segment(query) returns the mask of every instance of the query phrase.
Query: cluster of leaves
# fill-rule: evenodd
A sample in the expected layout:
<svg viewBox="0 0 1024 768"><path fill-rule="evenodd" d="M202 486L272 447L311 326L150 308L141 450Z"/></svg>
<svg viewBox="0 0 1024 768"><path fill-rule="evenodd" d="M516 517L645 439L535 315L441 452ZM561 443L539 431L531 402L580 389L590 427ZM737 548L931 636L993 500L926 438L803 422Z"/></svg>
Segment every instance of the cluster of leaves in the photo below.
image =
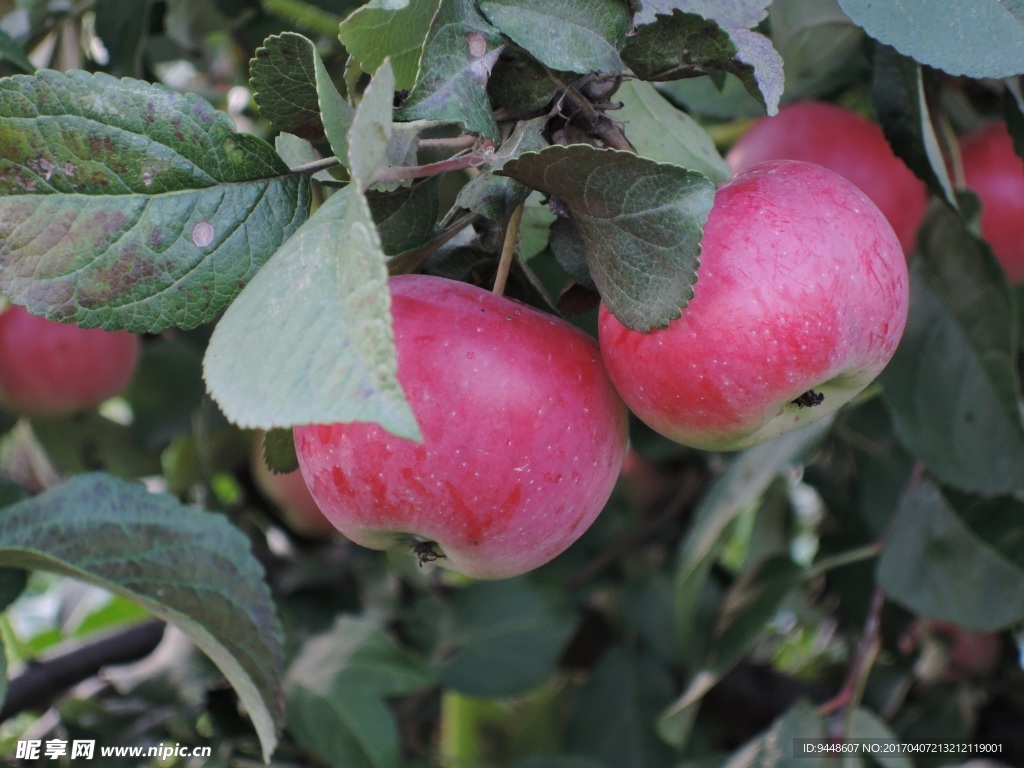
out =
<svg viewBox="0 0 1024 768"><path fill-rule="evenodd" d="M0 294L52 319L147 334L143 364L122 409L52 420L4 418L0 603L15 613L29 570L56 573L100 585L170 624L188 640L104 688L61 699L53 732L113 743L166 740L215 746L214 766L260 755L279 763L412 768L435 762L540 768L782 765L793 737L999 738L1001 718L1021 718L1020 667L1004 652L997 669L950 677L917 663L939 644L922 629L922 617L997 636L1005 647L1024 617L1024 430L1020 384L1020 300L976 229L977 201L957 188L954 132L1002 114L1023 148L1021 12L995 0L959 0L935 14L924 0L894 4L813 0L371 0L97 0L81 9L41 1L0 4L0 164ZM838 417L727 459L682 449L635 427L633 465L597 525L565 555L533 574L503 583L470 583L336 542L312 542L292 533L250 483L248 429L280 430L307 422L374 421L406 439L420 434L397 381L385 279L416 270L489 285L514 211L523 213L509 293L591 325L598 295L625 324L644 331L675 319L694 292L702 226L728 169L715 147L789 98L830 98L875 112L896 149L935 194L912 264L912 314L902 346L878 385ZM0 636L15 660L38 654L9 626ZM12 742L35 725L18 720L0 738ZM287 448L267 455L278 470L290 468ZM231 106L237 93L251 94L256 110ZM119 611L110 623L138 621L138 613ZM918 763L888 755L886 768Z"/></svg>

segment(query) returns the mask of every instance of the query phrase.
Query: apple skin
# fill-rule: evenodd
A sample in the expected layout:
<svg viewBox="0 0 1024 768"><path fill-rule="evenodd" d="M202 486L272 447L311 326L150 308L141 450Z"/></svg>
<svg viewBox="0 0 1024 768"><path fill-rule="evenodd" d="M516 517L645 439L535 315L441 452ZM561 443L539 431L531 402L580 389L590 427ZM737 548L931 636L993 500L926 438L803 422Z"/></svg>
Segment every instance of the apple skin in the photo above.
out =
<svg viewBox="0 0 1024 768"><path fill-rule="evenodd" d="M414 551L421 558L477 579L507 578L532 570L560 554L590 526L609 498L622 464L627 444L628 413L607 377L595 339L562 320L468 284L422 275L405 275L389 279L399 380L424 436L422 444L395 437L374 424L309 425L293 428L300 469L321 510L348 539L373 549Z"/></svg>
<svg viewBox="0 0 1024 768"><path fill-rule="evenodd" d="M293 531L310 538L325 538L337 533L337 529L323 514L313 498L299 470L287 473L273 473L263 459L263 437L257 440L251 463L252 478L259 491L279 509L283 520Z"/></svg>
<svg viewBox="0 0 1024 768"><path fill-rule="evenodd" d="M909 302L906 260L890 224L863 192L842 177L820 166L794 161L772 161L739 174L719 189L703 235L695 294L678 319L647 334L626 328L602 305L599 316L600 345L609 375L630 409L655 431L684 445L707 450L736 450L754 445L832 413L866 387L891 359L904 330ZM803 406L793 401L811 390L824 398L817 406Z"/></svg>
<svg viewBox="0 0 1024 768"><path fill-rule="evenodd" d="M1011 138L1003 122L985 125L960 139L961 156L966 186L978 194L982 204L981 231L1005 271L1010 282L1016 285L1024 285L1024 166L1014 150Z"/></svg>
<svg viewBox="0 0 1024 768"><path fill-rule="evenodd" d="M878 125L846 108L826 103L806 101L784 105L776 116L761 118L732 146L725 159L736 174L762 162L779 159L801 160L826 167L851 181L863 190L888 219L908 255L914 250L917 232L927 208L927 188L895 154Z"/></svg>
<svg viewBox="0 0 1024 768"><path fill-rule="evenodd" d="M141 352L141 344L138 336L122 331L108 332L101 329L83 329L76 325L53 322L31 314L23 307L10 305L0 313L0 403L12 412L33 416L55 416L93 407L122 391L132 378Z"/></svg>

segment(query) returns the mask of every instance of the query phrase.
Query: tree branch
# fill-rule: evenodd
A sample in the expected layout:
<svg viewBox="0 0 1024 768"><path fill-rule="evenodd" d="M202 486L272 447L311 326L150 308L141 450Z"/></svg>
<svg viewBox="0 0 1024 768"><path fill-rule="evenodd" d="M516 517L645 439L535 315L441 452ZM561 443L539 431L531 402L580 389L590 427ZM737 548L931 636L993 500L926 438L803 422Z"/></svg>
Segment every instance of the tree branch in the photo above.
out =
<svg viewBox="0 0 1024 768"><path fill-rule="evenodd" d="M152 620L108 635L62 655L40 662L31 662L21 674L10 682L6 699L0 711L0 723L23 711L48 706L54 698L75 685L95 675L104 667L136 661L149 655L160 642L166 625L162 621Z"/></svg>

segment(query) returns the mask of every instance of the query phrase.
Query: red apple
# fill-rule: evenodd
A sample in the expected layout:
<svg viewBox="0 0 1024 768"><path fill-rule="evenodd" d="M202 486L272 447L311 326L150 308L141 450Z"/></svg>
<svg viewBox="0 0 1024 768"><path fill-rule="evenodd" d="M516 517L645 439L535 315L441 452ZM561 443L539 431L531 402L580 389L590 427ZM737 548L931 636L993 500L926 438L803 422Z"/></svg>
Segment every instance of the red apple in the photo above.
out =
<svg viewBox="0 0 1024 768"><path fill-rule="evenodd" d="M795 161L767 162L735 177L719 189L704 231L695 295L679 317L664 329L643 333L625 328L603 305L599 317L601 349L609 375L628 406L654 430L682 444L709 450L736 450L750 446L832 413L862 390L877 376L895 351L907 320L909 275L899 242L884 216L859 188L824 167Z"/></svg>
<svg viewBox="0 0 1024 768"><path fill-rule="evenodd" d="M1018 285L1024 284L1024 165L1014 150L1012 141L1004 123L998 122L981 128L961 138L961 155L966 186L978 194L982 204L981 233L989 243L1011 282Z"/></svg>
<svg viewBox="0 0 1024 768"><path fill-rule="evenodd" d="M926 187L894 153L879 126L855 112L840 106L817 102L797 102L782 107L776 117L762 118L736 142L725 158L736 174L767 160L789 159L815 163L836 172L861 188L889 220L907 254L914 250L916 234L928 205Z"/></svg>
<svg viewBox="0 0 1024 768"><path fill-rule="evenodd" d="M55 323L31 314L24 308L12 305L0 312L0 403L13 412L35 416L53 416L93 407L122 391L132 378L140 353L140 342L137 336L122 331L109 332L99 329L84 329L72 324Z"/></svg>
<svg viewBox="0 0 1024 768"><path fill-rule="evenodd" d="M398 438L375 425L355 423L296 427L294 433L301 470L315 499L328 518L350 539L369 548L406 550L471 577L489 579L511 577L540 566L566 549L590 526L610 496L621 466L627 443L627 412L606 375L595 340L558 318L467 284L419 274L391 278L392 311L399 379L424 437L422 444Z"/></svg>
<svg viewBox="0 0 1024 768"><path fill-rule="evenodd" d="M287 473L273 473L268 467L263 459L263 437L257 440L251 463L253 480L260 492L280 510L282 518L292 530L303 535L314 538L324 537L338 532L332 523L323 515L308 489L299 470Z"/></svg>

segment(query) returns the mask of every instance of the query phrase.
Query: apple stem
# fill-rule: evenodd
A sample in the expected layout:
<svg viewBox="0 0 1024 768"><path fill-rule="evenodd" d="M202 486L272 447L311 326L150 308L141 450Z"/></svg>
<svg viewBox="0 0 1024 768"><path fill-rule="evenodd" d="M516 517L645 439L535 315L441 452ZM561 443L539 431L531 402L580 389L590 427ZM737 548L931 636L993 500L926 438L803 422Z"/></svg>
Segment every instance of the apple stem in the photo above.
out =
<svg viewBox="0 0 1024 768"><path fill-rule="evenodd" d="M493 293L500 296L504 293L515 249L518 239L521 221L524 210L524 203L520 203L512 213L506 228L502 251L497 273L494 284Z"/></svg>

